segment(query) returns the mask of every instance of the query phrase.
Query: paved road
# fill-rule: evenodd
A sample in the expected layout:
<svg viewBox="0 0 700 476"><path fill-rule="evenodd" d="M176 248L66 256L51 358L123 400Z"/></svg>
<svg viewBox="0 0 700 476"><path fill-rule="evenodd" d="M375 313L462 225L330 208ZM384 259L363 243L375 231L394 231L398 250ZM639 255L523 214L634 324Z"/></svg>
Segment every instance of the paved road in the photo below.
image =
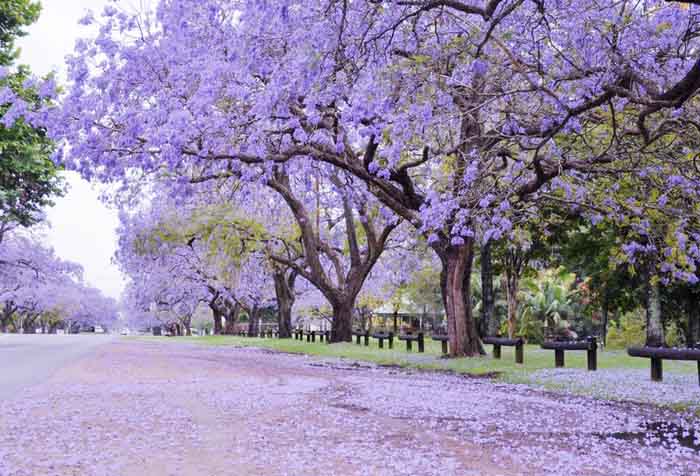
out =
<svg viewBox="0 0 700 476"><path fill-rule="evenodd" d="M43 383L22 390L23 397L0 403L0 476L410 476L418 474L425 476L698 476L700 452L682 447L679 437L665 430L663 436L646 423L683 421L671 410L555 394L518 386L445 374L383 368L364 363L272 353L262 350L180 344L174 339L157 343L118 339L61 368ZM684 432L700 432L700 421L684 422ZM100 340L85 339L73 346L99 345Z"/></svg>
<svg viewBox="0 0 700 476"><path fill-rule="evenodd" d="M83 356L97 347L112 341L115 337L107 335L28 335L0 334L0 401L10 398L18 392L21 388L41 382L47 379L57 370Z"/></svg>

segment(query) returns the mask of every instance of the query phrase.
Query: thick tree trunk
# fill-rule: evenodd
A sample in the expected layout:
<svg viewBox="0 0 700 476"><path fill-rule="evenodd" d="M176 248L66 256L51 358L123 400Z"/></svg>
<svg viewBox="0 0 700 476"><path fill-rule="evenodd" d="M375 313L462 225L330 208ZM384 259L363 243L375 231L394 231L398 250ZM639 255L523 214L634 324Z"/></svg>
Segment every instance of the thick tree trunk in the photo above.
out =
<svg viewBox="0 0 700 476"><path fill-rule="evenodd" d="M480 332L481 336L494 336L498 334L499 323L495 314L495 300L493 282L493 269L491 253L491 241L481 247L481 280L482 302L480 326Z"/></svg>
<svg viewBox="0 0 700 476"><path fill-rule="evenodd" d="M13 304L10 300L4 304L3 310L1 315L0 313L0 331L4 333L8 332L8 327L12 320L13 315L14 311Z"/></svg>
<svg viewBox="0 0 700 476"><path fill-rule="evenodd" d="M331 329L331 342L352 342L352 323L354 303L354 298L352 301L346 300L332 304L333 312L333 319Z"/></svg>
<svg viewBox="0 0 700 476"><path fill-rule="evenodd" d="M224 320L225 320L223 333L226 335L234 335L236 330L235 327L240 315L241 309L240 304L236 302L232 305L226 305L224 315Z"/></svg>
<svg viewBox="0 0 700 476"><path fill-rule="evenodd" d="M248 336L259 336L259 310L257 306L253 306L251 310L248 313L249 320L248 329Z"/></svg>
<svg viewBox="0 0 700 476"><path fill-rule="evenodd" d="M33 320L27 319L25 319L22 325L22 330L24 334L33 334L36 332L36 328Z"/></svg>
<svg viewBox="0 0 700 476"><path fill-rule="evenodd" d="M220 310L218 305L213 302L210 303L210 308L212 312L213 318L213 335L219 335L223 332L222 319L222 314Z"/></svg>
<svg viewBox="0 0 700 476"><path fill-rule="evenodd" d="M291 338L292 324L292 310L295 298L293 289L290 289L289 282L284 272L278 272L273 274L278 310L278 334L279 338Z"/></svg>
<svg viewBox="0 0 700 476"><path fill-rule="evenodd" d="M441 284L447 319L449 346L450 356L454 357L483 355L485 353L483 349L472 313L472 306L470 294L470 280L473 261L473 240L469 240L463 245L457 246L449 245L441 249L439 253L442 262L441 279Z"/></svg>
<svg viewBox="0 0 700 476"><path fill-rule="evenodd" d="M653 282L653 276L648 267L645 271L644 302L644 306L646 311L646 346L655 347L660 347L665 345L665 341L661 309L661 304L659 282Z"/></svg>

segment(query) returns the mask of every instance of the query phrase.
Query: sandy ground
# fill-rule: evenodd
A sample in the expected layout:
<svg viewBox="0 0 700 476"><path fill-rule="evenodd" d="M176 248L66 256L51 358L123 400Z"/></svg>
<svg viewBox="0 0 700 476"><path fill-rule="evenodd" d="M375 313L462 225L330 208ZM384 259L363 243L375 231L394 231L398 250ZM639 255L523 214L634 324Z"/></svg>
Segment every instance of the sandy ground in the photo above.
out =
<svg viewBox="0 0 700 476"><path fill-rule="evenodd" d="M414 372L337 360L321 360L257 350L115 340L62 369L43 384L24 389L13 398L0 403L0 476L100 476L347 475L695 475L700 474L700 452L679 444L683 436L643 433L645 423L673 422L687 434L700 430L700 422L652 407L549 394L525 387L445 374Z"/></svg>

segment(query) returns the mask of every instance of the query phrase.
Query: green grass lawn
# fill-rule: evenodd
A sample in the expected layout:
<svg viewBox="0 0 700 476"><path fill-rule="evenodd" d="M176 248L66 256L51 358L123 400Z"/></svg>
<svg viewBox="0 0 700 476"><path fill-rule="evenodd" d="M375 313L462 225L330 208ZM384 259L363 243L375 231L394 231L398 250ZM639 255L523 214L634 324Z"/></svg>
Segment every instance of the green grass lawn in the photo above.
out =
<svg viewBox="0 0 700 476"><path fill-rule="evenodd" d="M405 342L395 340L393 350L388 350L386 340L384 349L379 349L377 340L371 338L369 346L359 345L352 343L327 344L323 343L309 343L292 339L267 339L230 336L209 336L205 337L152 337L138 338L163 342L190 342L204 345L219 346L259 347L285 352L343 358L411 368L446 370L467 374L482 375L496 373L505 380L513 382L526 382L528 374L534 371L554 367L554 351L542 349L535 345L527 345L525 349L525 365L514 364L514 347L502 347L502 360L493 359L490 355L491 345L485 346L489 355L479 358L466 358L450 359L442 358L440 343L426 338L425 353L416 352L417 344L413 344L414 352L406 352ZM649 369L649 360L644 358L635 358L628 356L624 350L607 350L598 352L598 365L599 369L612 368ZM664 372L674 373L695 374L697 370L696 362L664 361ZM566 368L586 368L586 351L572 351L566 353Z"/></svg>

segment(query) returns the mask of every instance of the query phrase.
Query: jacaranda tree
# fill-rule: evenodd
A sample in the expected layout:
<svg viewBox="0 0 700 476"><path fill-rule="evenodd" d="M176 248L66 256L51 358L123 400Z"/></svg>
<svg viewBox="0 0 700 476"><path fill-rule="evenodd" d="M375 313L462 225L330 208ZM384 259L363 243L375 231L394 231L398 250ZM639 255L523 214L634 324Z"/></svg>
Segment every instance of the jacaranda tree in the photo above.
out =
<svg viewBox="0 0 700 476"><path fill-rule="evenodd" d="M59 107L47 114L28 114L30 121L46 121L51 137L71 144L67 163L89 177L128 183L140 174L165 170L179 177L182 194L193 178L235 176L263 185L279 176L306 174L313 163L326 163L365 185L368 192L426 239L442 263L441 282L452 355L476 355L482 352L472 314L469 283L475 245L508 236L518 222L534 218L543 204L580 208L591 221L604 216L620 219L665 205L631 193L641 207L617 207L598 192L602 184L619 184L641 177L653 177L663 195L697 196L698 186L693 150L699 136L694 117L700 73L696 3L655 0L631 2L493 0L481 5L458 1L291 1L161 0L155 12L126 13L107 6L98 38L80 42L69 64L70 87ZM697 254L694 209L677 228L689 239L675 245L675 259L657 253L691 273Z"/></svg>

